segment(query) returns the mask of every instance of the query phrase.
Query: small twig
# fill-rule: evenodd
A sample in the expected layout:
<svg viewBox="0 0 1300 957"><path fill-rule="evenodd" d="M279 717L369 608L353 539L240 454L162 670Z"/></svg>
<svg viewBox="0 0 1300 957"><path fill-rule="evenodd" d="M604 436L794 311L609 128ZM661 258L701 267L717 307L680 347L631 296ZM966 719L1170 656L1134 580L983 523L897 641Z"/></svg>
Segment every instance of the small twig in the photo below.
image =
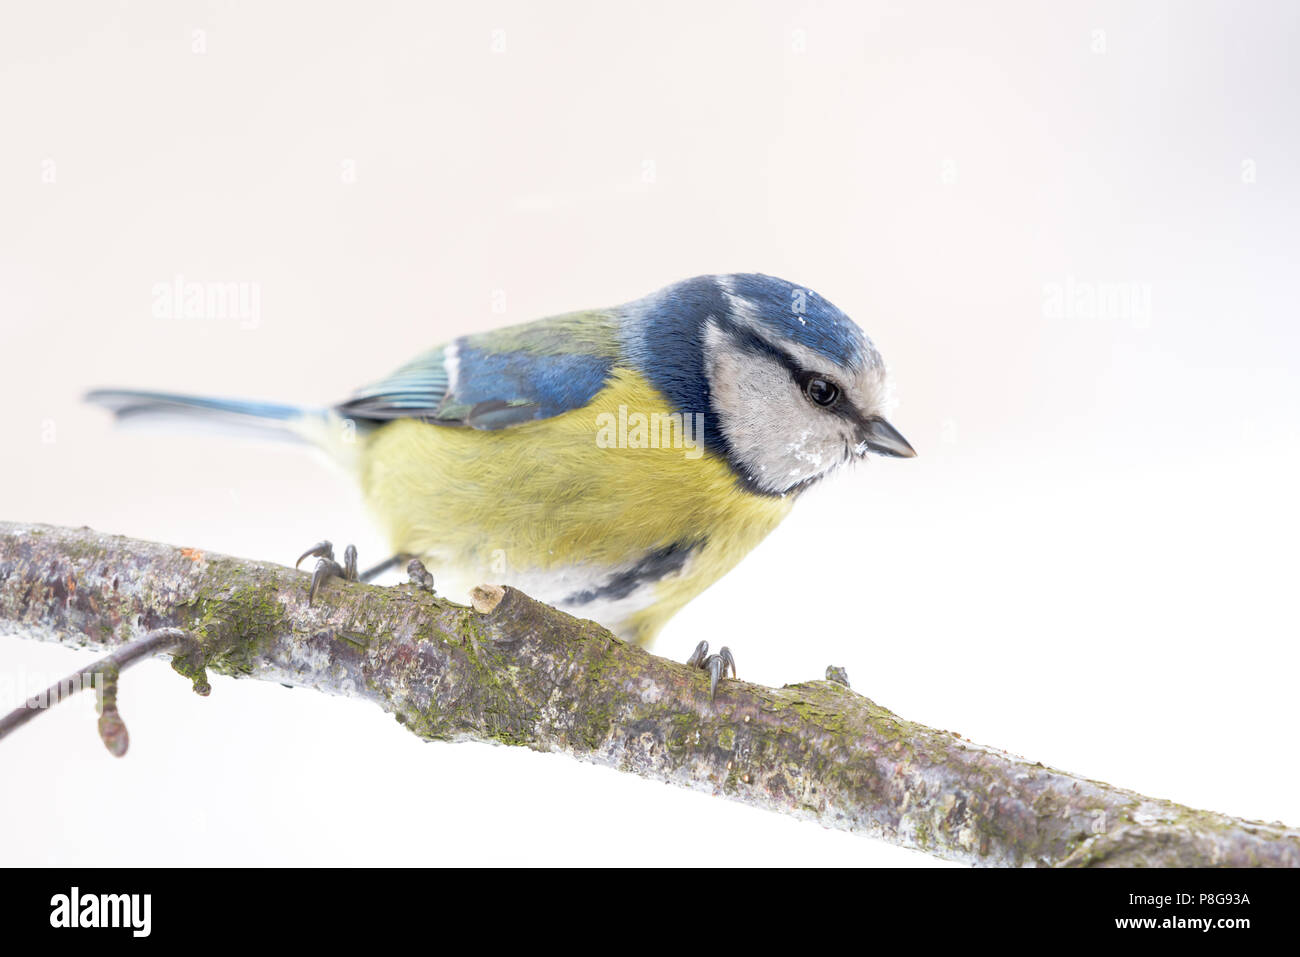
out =
<svg viewBox="0 0 1300 957"><path fill-rule="evenodd" d="M23 705L0 718L0 740L35 717L71 695L87 687L95 688L99 697L98 705L101 715L98 725L100 735L109 752L119 757L126 753L129 743L129 736L116 704L118 678L123 670L148 657L171 650L190 639L187 632L179 628L161 628L150 632L138 640L128 643L27 700Z"/></svg>

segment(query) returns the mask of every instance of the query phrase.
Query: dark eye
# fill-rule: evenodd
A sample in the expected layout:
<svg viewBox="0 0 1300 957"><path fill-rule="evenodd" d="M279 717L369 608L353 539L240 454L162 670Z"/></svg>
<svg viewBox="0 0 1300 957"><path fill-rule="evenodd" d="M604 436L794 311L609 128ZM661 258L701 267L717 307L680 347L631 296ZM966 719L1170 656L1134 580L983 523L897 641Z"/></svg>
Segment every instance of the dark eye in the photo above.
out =
<svg viewBox="0 0 1300 957"><path fill-rule="evenodd" d="M827 407L833 405L840 396L840 389L834 384L825 379L817 377L812 377L807 380L804 386L804 390L809 399L820 406Z"/></svg>

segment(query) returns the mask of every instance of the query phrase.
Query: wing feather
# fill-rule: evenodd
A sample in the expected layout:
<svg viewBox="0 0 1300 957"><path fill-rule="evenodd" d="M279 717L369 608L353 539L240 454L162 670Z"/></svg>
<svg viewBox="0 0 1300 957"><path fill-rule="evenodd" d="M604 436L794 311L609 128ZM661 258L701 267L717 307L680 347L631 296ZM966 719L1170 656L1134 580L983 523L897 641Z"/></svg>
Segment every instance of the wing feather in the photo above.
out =
<svg viewBox="0 0 1300 957"><path fill-rule="evenodd" d="M425 353L378 382L360 389L335 409L344 417L379 422L402 418L416 418L436 424L493 430L560 414L585 404L603 387L620 352L615 312L591 311L563 315L458 339Z"/></svg>

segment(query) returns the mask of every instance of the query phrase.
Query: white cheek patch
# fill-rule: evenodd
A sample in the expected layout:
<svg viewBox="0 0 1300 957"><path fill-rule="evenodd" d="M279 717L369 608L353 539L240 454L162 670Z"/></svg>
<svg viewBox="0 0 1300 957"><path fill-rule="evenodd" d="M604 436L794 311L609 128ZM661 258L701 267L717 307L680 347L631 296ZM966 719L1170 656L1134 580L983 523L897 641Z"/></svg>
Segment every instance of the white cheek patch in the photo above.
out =
<svg viewBox="0 0 1300 957"><path fill-rule="evenodd" d="M820 473L828 469L838 462L827 461L824 444L819 437L815 438L812 430L804 430L798 438L786 446L787 454L794 460L805 465L816 473Z"/></svg>
<svg viewBox="0 0 1300 957"><path fill-rule="evenodd" d="M737 459L754 482L767 491L779 494L828 472L847 460L856 443L849 423L810 404L786 367L770 357L736 349L717 328L710 326L706 333L706 358L714 405L720 419L719 427Z"/></svg>

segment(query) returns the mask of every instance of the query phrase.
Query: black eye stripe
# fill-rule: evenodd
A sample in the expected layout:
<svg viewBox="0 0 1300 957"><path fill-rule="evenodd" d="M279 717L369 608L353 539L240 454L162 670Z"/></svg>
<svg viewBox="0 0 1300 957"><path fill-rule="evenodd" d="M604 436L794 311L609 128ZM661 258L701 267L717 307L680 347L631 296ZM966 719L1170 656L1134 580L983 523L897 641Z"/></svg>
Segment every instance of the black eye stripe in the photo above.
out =
<svg viewBox="0 0 1300 957"><path fill-rule="evenodd" d="M845 400L845 389L827 375L804 368L793 355L747 328L738 324L727 322L721 326L738 348L751 354L769 357L785 367L798 387L807 395L807 386L811 379L822 379L834 387L837 393L835 399L825 406L817 402L818 407L861 427L865 420L851 402Z"/></svg>
<svg viewBox="0 0 1300 957"><path fill-rule="evenodd" d="M795 376L803 371L792 355L768 341L749 328L733 324L724 327L735 345L743 351L751 354L766 356L782 364Z"/></svg>
<svg viewBox="0 0 1300 957"><path fill-rule="evenodd" d="M765 356L774 360L784 366L799 387L806 390L807 381L814 378L822 378L834 385L834 381L823 375L804 368L793 355L743 326L731 325L727 330L736 346L747 353Z"/></svg>

